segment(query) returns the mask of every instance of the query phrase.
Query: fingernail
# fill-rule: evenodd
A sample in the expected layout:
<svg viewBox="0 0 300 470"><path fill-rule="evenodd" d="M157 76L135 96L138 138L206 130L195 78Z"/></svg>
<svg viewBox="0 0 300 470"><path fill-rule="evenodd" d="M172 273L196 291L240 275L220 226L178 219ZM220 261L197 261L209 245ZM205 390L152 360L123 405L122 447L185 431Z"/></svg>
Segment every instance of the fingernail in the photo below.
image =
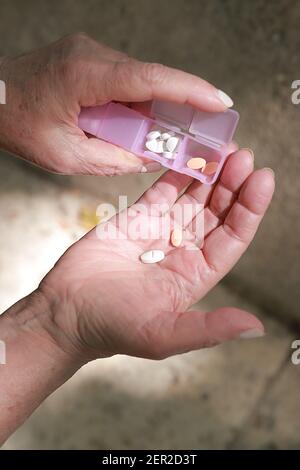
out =
<svg viewBox="0 0 300 470"><path fill-rule="evenodd" d="M160 171L162 167L160 163L156 162L152 162L143 166L141 170L142 173L149 172L155 172Z"/></svg>
<svg viewBox="0 0 300 470"><path fill-rule="evenodd" d="M254 159L254 153L252 149L248 148L243 148L242 150L249 152L253 159Z"/></svg>
<svg viewBox="0 0 300 470"><path fill-rule="evenodd" d="M246 330L241 333L240 332L239 338L244 339L252 339L262 337L265 335L265 332L261 330L255 329L248 329L250 330Z"/></svg>
<svg viewBox="0 0 300 470"><path fill-rule="evenodd" d="M271 173L273 177L274 178L275 178L275 174L273 169L268 167L266 167L262 169L265 170Z"/></svg>
<svg viewBox="0 0 300 470"><path fill-rule="evenodd" d="M223 103L225 106L229 108L233 106L233 101L226 93L221 90L217 90L217 94L219 98Z"/></svg>

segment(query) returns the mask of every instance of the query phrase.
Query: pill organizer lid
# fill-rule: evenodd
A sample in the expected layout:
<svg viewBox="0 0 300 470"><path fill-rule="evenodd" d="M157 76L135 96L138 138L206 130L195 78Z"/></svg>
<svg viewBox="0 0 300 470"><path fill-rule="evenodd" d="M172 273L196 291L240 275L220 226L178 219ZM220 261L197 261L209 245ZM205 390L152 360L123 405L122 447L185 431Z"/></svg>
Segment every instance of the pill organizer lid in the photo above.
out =
<svg viewBox="0 0 300 470"><path fill-rule="evenodd" d="M199 111L189 105L178 104L155 100L152 101L151 115L156 118L165 122L178 126L181 130L189 132L197 137L201 137L208 141L217 143L221 146L230 142L236 129L239 118L238 112L234 110L227 110L223 112L213 113Z"/></svg>
<svg viewBox="0 0 300 470"><path fill-rule="evenodd" d="M194 115L195 109L188 105L185 105L168 102L156 100L152 101L151 113L152 117L154 117L164 122L177 126L184 131L188 131Z"/></svg>
<svg viewBox="0 0 300 470"><path fill-rule="evenodd" d="M189 130L193 134L201 137L221 145L227 144L231 141L239 119L239 115L237 111L233 110L227 110L223 112L211 113L199 111L195 111Z"/></svg>

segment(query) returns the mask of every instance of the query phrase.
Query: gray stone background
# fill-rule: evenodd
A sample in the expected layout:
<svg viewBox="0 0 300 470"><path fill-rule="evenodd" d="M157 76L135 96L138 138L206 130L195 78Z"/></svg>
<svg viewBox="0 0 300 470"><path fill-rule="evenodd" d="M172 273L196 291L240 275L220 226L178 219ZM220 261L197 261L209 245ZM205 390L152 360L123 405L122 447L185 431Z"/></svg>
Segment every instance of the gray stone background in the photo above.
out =
<svg viewBox="0 0 300 470"><path fill-rule="evenodd" d="M208 351L194 353L157 363L122 357L97 362L86 367L47 401L8 442L4 448L156 448L242 448L298 448L300 443L300 415L299 410L300 368L290 364L290 343L300 335L299 202L300 177L299 140L300 107L291 103L291 82L300 78L299 56L300 52L300 2L295 0L262 1L218 0L205 1L187 0L72 0L49 1L43 0L0 0L0 55L15 55L46 44L66 34L77 31L85 31L96 39L144 60L162 62L202 76L232 96L241 118L236 138L240 146L254 148L257 167L269 166L275 170L277 187L274 200L252 246L232 272L204 301L205 308L228 304L240 306L245 305L267 322L270 334L264 339L241 344L237 342ZM63 250L85 232L78 216L83 207L91 210L101 201L116 201L118 194L127 194L131 202L156 178L149 175L129 176L112 179L89 177L66 177L49 175L3 153L0 157L0 213L1 217L0 246L0 301L2 310L34 288Z"/></svg>

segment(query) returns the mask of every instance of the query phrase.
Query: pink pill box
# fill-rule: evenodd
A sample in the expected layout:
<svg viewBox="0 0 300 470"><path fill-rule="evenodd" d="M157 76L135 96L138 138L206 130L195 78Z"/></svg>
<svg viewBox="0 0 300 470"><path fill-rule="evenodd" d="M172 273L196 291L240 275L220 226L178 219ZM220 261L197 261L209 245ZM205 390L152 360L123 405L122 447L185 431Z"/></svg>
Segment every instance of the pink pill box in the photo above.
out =
<svg viewBox="0 0 300 470"><path fill-rule="evenodd" d="M231 141L239 119L238 111L233 110L217 113L202 112L189 105L184 105L161 101L152 100L150 118L122 104L110 102L105 105L82 109L79 118L79 125L81 129L90 134L111 143L119 146L139 156L154 160L160 163L165 167L181 173L189 175L205 184L212 184L216 181L228 155L227 144ZM179 140L173 159L165 158L161 153L151 152L146 146L147 136L150 132L157 130L167 133L171 131ZM187 163L193 157L200 157L205 159L206 163L217 162L216 171L211 175L205 175L202 171L188 168Z"/></svg>

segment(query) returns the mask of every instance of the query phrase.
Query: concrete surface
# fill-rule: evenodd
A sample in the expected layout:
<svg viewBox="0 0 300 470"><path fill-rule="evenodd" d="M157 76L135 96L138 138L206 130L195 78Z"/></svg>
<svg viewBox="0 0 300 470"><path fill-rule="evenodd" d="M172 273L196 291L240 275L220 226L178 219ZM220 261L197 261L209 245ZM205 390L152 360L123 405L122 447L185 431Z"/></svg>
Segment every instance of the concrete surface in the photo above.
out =
<svg viewBox="0 0 300 470"><path fill-rule="evenodd" d="M195 448L286 447L295 447L300 445L297 433L300 417L297 385L299 381L300 366L290 366L291 343L298 335L266 314L257 306L233 293L225 285L219 285L199 304L203 310L226 305L238 306L256 313L266 325L267 337L258 340L233 342L216 348L174 357L161 362L150 361L122 356L97 361L84 367L70 381L44 402L34 414L5 444L4 449L70 449L74 448L107 449L161 448L166 449ZM67 178L56 179L26 164L21 165L12 157L2 156L0 163L2 182L0 193L1 230L0 235L0 307L1 311L32 290L66 248L84 233L86 221L82 216L83 210L93 212L99 200L79 190L75 191ZM266 417L259 425L261 414Z"/></svg>
<svg viewBox="0 0 300 470"><path fill-rule="evenodd" d="M118 357L88 365L42 406L34 415L7 443L5 448L133 448L137 447L188 448L295 448L299 447L299 367L290 364L290 343L299 336L298 324L300 316L299 258L299 125L300 107L291 103L291 82L299 77L299 38L300 3L292 0L241 2L237 0L186 1L136 0L62 0L49 2L45 0L0 0L0 55L21 53L48 43L67 33L83 30L97 39L145 60L163 62L197 74L213 82L232 96L241 115L237 138L240 145L254 148L257 166L272 166L276 172L277 189L273 203L253 245L222 285L216 288L204 304L208 309L217 304L241 304L247 299L251 309L267 320L269 335L265 339L230 344L210 350L169 359L161 363ZM85 232L80 212L87 208L92 212L99 201L116 201L118 193L127 194L132 202L155 177L149 175L131 176L113 179L51 176L10 157L1 156L0 167L1 184L0 189L0 311L34 288L64 249ZM295 319L294 329L286 330L282 323Z"/></svg>
<svg viewBox="0 0 300 470"><path fill-rule="evenodd" d="M299 413L294 411L299 408L300 377L299 370L295 372L295 366L292 364L284 364L272 386L266 392L262 397L260 402L256 409L248 418L243 429L232 443L233 448L238 448L255 449L259 441L261 448L270 449L299 449L300 441L300 426ZM291 389L294 393L290 393Z"/></svg>

